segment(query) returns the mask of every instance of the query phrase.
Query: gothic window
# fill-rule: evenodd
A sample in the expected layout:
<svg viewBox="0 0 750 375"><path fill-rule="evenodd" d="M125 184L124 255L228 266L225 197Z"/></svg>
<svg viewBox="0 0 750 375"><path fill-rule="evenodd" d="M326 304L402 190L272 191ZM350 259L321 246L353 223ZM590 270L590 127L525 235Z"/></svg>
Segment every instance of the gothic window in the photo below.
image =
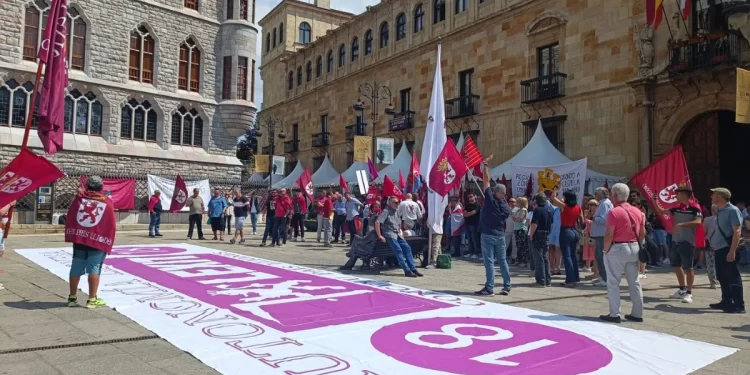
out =
<svg viewBox="0 0 750 375"><path fill-rule="evenodd" d="M178 89L194 92L199 92L199 86L201 67L201 53L196 44L192 38L189 38L180 45L178 81Z"/></svg>
<svg viewBox="0 0 750 375"><path fill-rule="evenodd" d="M322 56L318 56L316 62L316 78L321 76L322 74Z"/></svg>
<svg viewBox="0 0 750 375"><path fill-rule="evenodd" d="M248 19L248 1L250 0L240 0L240 19L243 20L247 21Z"/></svg>
<svg viewBox="0 0 750 375"><path fill-rule="evenodd" d="M468 0L454 0L455 2L455 14L458 14L468 9Z"/></svg>
<svg viewBox="0 0 750 375"><path fill-rule="evenodd" d="M198 0L184 0L184 7L190 9L198 11Z"/></svg>
<svg viewBox="0 0 750 375"><path fill-rule="evenodd" d="M281 44L282 40L283 42L285 37L284 30L284 24L282 21L279 26L279 41Z"/></svg>
<svg viewBox="0 0 750 375"><path fill-rule="evenodd" d="M436 24L441 22L445 20L445 0L434 0L433 7L433 24Z"/></svg>
<svg viewBox="0 0 750 375"><path fill-rule="evenodd" d="M0 125L21 127L25 127L27 118L29 111L29 105L31 101L31 95L34 87L32 82L27 82L22 85L12 78L0 86ZM36 120L32 126L36 128ZM34 115L36 119L36 109Z"/></svg>
<svg viewBox="0 0 750 375"><path fill-rule="evenodd" d="M67 93L65 100L64 117L64 131L78 134L101 135L102 129L103 106L97 99L96 95L89 91L84 95L79 90L75 89Z"/></svg>
<svg viewBox="0 0 750 375"><path fill-rule="evenodd" d="M384 48L388 46L389 37L388 22L383 22L385 23L381 24L380 31L380 39L379 44L380 42L380 48Z"/></svg>
<svg viewBox="0 0 750 375"><path fill-rule="evenodd" d="M271 37L270 33L267 33L266 38L266 52L267 54L270 50L271 46Z"/></svg>
<svg viewBox="0 0 750 375"><path fill-rule="evenodd" d="M365 34L365 55L369 55L372 53L373 39L373 35L372 30L367 30Z"/></svg>
<svg viewBox="0 0 750 375"><path fill-rule="evenodd" d="M226 100L231 98L231 91L232 69L232 56L225 56L223 62L222 93L222 99Z"/></svg>
<svg viewBox="0 0 750 375"><path fill-rule="evenodd" d="M240 56L238 59L237 84L237 99L247 100L248 82L248 58Z"/></svg>
<svg viewBox="0 0 750 375"><path fill-rule="evenodd" d="M155 41L149 30L144 26L140 26L139 28L131 32L130 43L129 74L130 80L146 83L153 83L154 75L155 45Z"/></svg>
<svg viewBox="0 0 750 375"><path fill-rule="evenodd" d="M234 0L225 0L226 2L226 19L233 19L234 17Z"/></svg>
<svg viewBox="0 0 750 375"><path fill-rule="evenodd" d="M345 65L346 55L346 48L344 44L341 44L340 48L339 49L339 58L338 65L339 67L343 67Z"/></svg>
<svg viewBox="0 0 750 375"><path fill-rule="evenodd" d="M312 62L310 61L308 61L306 65L306 81L309 82L312 80Z"/></svg>
<svg viewBox="0 0 750 375"><path fill-rule="evenodd" d="M157 117L155 110L148 101L139 102L134 99L130 99L123 107L121 113L121 120L120 135L122 139L129 139L141 141L156 141Z"/></svg>
<svg viewBox="0 0 750 375"><path fill-rule="evenodd" d="M359 38L355 37L352 42L351 51L351 60L354 61L358 60L359 56L359 44L358 39Z"/></svg>
<svg viewBox="0 0 750 375"><path fill-rule="evenodd" d="M290 70L288 74L287 80L288 82L288 90L292 90L294 86L294 75L293 71Z"/></svg>
<svg viewBox="0 0 750 375"><path fill-rule="evenodd" d="M328 73L332 72L333 68L333 62L334 58L333 57L333 53L330 49L327 55L327 73Z"/></svg>
<svg viewBox="0 0 750 375"><path fill-rule="evenodd" d="M297 84L298 86L302 84L302 68L300 65L297 70Z"/></svg>
<svg viewBox="0 0 750 375"><path fill-rule="evenodd" d="M180 107L176 112L172 114L171 135L171 144L177 145L201 147L202 145L203 127L203 121L196 109L192 109L189 111L184 107Z"/></svg>
<svg viewBox="0 0 750 375"><path fill-rule="evenodd" d="M25 12L24 36L23 59L29 61L36 61L38 52L48 20L49 6L45 0L39 0L27 6ZM86 51L86 43L87 25L80 13L75 7L69 7L67 16L68 20L67 49L70 68L76 70L83 70L85 65Z"/></svg>
<svg viewBox="0 0 750 375"><path fill-rule="evenodd" d="M396 40L401 40L405 38L406 36L406 17L404 13L400 13L397 17Z"/></svg>
<svg viewBox="0 0 750 375"><path fill-rule="evenodd" d="M303 44L307 44L311 42L311 29L310 25L306 22L302 22L299 27L299 43Z"/></svg>
<svg viewBox="0 0 750 375"><path fill-rule="evenodd" d="M416 33L423 30L424 26L424 8L422 4L420 2L415 9L414 22L414 32Z"/></svg>

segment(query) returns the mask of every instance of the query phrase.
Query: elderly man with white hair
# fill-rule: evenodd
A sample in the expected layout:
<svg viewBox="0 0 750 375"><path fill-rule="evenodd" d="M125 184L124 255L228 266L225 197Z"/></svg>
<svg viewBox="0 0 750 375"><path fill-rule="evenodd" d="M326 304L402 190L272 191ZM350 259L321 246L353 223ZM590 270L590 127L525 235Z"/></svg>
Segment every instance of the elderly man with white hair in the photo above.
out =
<svg viewBox="0 0 750 375"><path fill-rule="evenodd" d="M593 217L591 228L591 236L595 241L595 257L600 277L593 285L603 287L607 286L607 279L608 277L604 260L604 237L606 230L606 223L609 212L612 210L613 206L609 198L609 190L604 187L600 187L595 190L595 198L599 203Z"/></svg>
<svg viewBox="0 0 750 375"><path fill-rule="evenodd" d="M645 238L645 215L637 208L627 203L630 191L627 185L619 183L612 187L611 197L614 207L608 214L606 220L606 231L604 237L604 258L607 275L607 282L609 305L609 314L599 316L602 320L614 323L620 323L620 283L622 274L624 273L628 284L632 305L631 314L625 315L625 319L635 322L643 322L643 297L639 277L639 270L638 265L640 244Z"/></svg>

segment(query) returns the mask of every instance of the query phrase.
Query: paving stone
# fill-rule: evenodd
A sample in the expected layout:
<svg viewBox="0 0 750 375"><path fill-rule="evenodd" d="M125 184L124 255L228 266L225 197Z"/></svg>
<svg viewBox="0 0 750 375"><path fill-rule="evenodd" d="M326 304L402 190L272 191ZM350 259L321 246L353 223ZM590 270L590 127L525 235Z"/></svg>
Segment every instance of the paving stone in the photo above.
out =
<svg viewBox="0 0 750 375"><path fill-rule="evenodd" d="M188 354L184 353L179 356L152 362L150 364L161 369L170 374L177 375L218 375L218 372L199 361L195 358Z"/></svg>
<svg viewBox="0 0 750 375"><path fill-rule="evenodd" d="M57 365L54 366L62 373L66 375L101 375L105 374L110 375L164 375L168 373L141 361L138 358L128 354L109 355L105 360L96 358Z"/></svg>
<svg viewBox="0 0 750 375"><path fill-rule="evenodd" d="M121 351L132 355L140 359L145 362L153 362L163 360L169 358L178 357L184 354L184 352L166 341L161 339L152 339L134 342L127 342L111 344L116 348Z"/></svg>
<svg viewBox="0 0 750 375"><path fill-rule="evenodd" d="M122 324L106 318L100 318L98 319L94 319L76 322L72 323L72 325L95 338L97 340L105 340L125 338L131 338L140 336L138 332L129 328Z"/></svg>
<svg viewBox="0 0 750 375"><path fill-rule="evenodd" d="M0 355L0 375L58 375L61 373L48 363L43 360L37 353L18 353L16 354L8 354Z"/></svg>

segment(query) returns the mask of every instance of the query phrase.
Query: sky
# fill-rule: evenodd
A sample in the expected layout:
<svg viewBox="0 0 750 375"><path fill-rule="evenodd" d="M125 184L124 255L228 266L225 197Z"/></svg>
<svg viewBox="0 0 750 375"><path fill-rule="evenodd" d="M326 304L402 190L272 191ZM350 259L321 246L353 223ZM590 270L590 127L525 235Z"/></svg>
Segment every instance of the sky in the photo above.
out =
<svg viewBox="0 0 750 375"><path fill-rule="evenodd" d="M331 8L357 14L364 13L366 6L378 4L381 0L331 0ZM273 8L281 2L281 0L257 0L256 4L257 20L259 20L266 16ZM259 68L256 72L256 80L259 84L256 85L256 104L259 108L263 102L263 84L260 75ZM257 53L256 61L261 62L262 46L262 40L265 33L261 30L258 35L257 48L256 55ZM312 4L314 0L301 0Z"/></svg>

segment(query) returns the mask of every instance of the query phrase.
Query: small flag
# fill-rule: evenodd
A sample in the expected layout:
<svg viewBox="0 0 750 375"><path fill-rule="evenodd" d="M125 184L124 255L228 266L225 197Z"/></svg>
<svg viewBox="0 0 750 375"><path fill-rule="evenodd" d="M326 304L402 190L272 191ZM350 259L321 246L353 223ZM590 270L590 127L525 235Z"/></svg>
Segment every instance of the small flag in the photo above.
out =
<svg viewBox="0 0 750 375"><path fill-rule="evenodd" d="M509 183L504 174L502 174L501 182L500 183L504 185L506 188L507 192L507 196L511 197L513 196L512 193L511 187Z"/></svg>
<svg viewBox="0 0 750 375"><path fill-rule="evenodd" d="M340 182L339 180L340 186L343 190L344 189L345 192L349 192L349 190L348 185L343 177L343 175L340 175Z"/></svg>
<svg viewBox="0 0 750 375"><path fill-rule="evenodd" d="M399 170L399 189L400 187L401 191L405 191L406 189L406 181L401 170Z"/></svg>
<svg viewBox="0 0 750 375"><path fill-rule="evenodd" d="M394 196L402 200L404 197L403 193L388 176L385 176L383 186L383 195L386 197L390 197Z"/></svg>
<svg viewBox="0 0 750 375"><path fill-rule="evenodd" d="M663 19L663 0L646 0L646 10L647 24L652 26L654 30L657 30L659 26Z"/></svg>
<svg viewBox="0 0 750 375"><path fill-rule="evenodd" d="M525 195L528 199L531 199L533 195L533 175L530 174L528 183L526 188Z"/></svg>
<svg viewBox="0 0 750 375"><path fill-rule="evenodd" d="M480 152L477 146L473 140L470 136L466 136L465 142L462 149L462 156L466 164L468 169L474 168L482 163L483 157Z"/></svg>
<svg viewBox="0 0 750 375"><path fill-rule="evenodd" d="M374 180L378 178L378 173L375 167L373 162L372 162L371 158L368 157L368 167L371 180Z"/></svg>
<svg viewBox="0 0 750 375"><path fill-rule="evenodd" d="M310 202L314 202L313 191L314 193L312 182L312 175L309 169L305 169L305 171L299 177L296 182L301 191L306 195Z"/></svg>
<svg viewBox="0 0 750 375"><path fill-rule="evenodd" d="M691 12L691 6L692 0L680 0L680 7L682 14L683 19L687 21L690 16Z"/></svg>
<svg viewBox="0 0 750 375"><path fill-rule="evenodd" d="M182 177L178 175L175 182L175 187L172 196L172 200L170 206L170 212L173 213L179 212L185 206L188 196L187 188L185 183Z"/></svg>

